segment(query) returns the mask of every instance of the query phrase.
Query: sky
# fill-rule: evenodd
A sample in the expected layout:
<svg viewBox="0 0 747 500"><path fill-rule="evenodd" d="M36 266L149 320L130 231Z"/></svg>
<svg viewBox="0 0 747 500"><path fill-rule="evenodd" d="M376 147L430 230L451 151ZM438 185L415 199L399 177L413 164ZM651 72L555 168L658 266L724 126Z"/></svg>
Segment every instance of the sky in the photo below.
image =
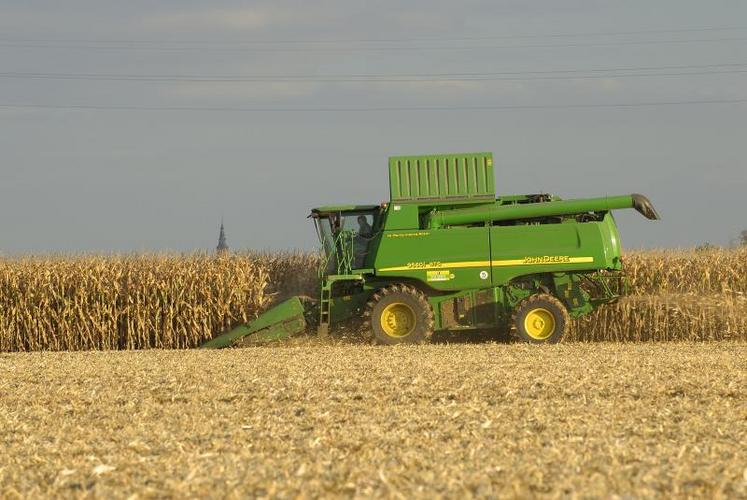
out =
<svg viewBox="0 0 747 500"><path fill-rule="evenodd" d="M0 1L0 254L212 250L223 219L231 249L310 249L317 245L313 227L306 217L313 206L342 203L378 203L388 198L387 161L388 156L493 150L498 194L552 192L566 199L642 192L651 199L664 219L652 223L631 210L616 213L625 248L729 244L747 224L747 2L740 0L630 0L469 0L457 2L436 0L216 1Z"/></svg>

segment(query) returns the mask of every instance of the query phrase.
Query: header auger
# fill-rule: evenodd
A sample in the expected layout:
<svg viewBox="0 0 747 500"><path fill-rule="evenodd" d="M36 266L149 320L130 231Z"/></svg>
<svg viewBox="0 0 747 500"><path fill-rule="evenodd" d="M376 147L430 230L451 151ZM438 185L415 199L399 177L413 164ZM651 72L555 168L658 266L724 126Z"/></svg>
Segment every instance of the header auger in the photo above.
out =
<svg viewBox="0 0 747 500"><path fill-rule="evenodd" d="M208 342L204 347L226 347L243 338L252 341L275 340L299 333L315 324L320 335L327 335L331 326L353 319L364 319L363 333L380 344L418 343L427 341L435 331L492 330L509 331L522 340L533 343L555 343L561 339L572 319L589 313L599 306L616 301L626 290L620 253L620 237L611 211L633 208L649 219L660 219L647 197L637 194L587 199L565 200L550 194L513 195L496 197L492 153L473 153L389 158L390 202L379 205L346 205L318 207L310 211L323 250L319 300L315 304L292 297L246 325L242 325Z"/></svg>

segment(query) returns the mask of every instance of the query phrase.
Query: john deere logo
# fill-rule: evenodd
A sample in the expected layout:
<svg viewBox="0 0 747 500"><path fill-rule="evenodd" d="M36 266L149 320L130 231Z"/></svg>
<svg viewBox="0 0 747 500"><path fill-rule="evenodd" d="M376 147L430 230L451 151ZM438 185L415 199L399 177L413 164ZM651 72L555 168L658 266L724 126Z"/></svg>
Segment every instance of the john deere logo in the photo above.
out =
<svg viewBox="0 0 747 500"><path fill-rule="evenodd" d="M534 256L530 257L524 257L524 263L529 264L547 264L566 263L570 262L570 256Z"/></svg>

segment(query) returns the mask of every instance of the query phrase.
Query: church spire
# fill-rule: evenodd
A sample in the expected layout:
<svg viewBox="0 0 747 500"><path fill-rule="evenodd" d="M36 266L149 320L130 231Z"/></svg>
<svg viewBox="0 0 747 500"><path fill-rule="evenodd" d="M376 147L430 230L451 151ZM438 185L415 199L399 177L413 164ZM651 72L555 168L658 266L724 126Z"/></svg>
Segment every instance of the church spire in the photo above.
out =
<svg viewBox="0 0 747 500"><path fill-rule="evenodd" d="M226 239L223 221L221 221L218 244L216 250L218 254L228 253L229 249Z"/></svg>

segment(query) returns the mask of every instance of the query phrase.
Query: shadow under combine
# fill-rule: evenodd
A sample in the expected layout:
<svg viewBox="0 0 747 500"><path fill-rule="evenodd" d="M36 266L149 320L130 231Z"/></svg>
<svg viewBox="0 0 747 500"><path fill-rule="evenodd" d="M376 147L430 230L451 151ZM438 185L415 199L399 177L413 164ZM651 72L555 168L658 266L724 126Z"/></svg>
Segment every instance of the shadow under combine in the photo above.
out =
<svg viewBox="0 0 747 500"><path fill-rule="evenodd" d="M494 343L511 343L515 340L508 333L494 330L479 330L457 331L442 330L434 333L431 339L432 344L476 344L493 342Z"/></svg>

